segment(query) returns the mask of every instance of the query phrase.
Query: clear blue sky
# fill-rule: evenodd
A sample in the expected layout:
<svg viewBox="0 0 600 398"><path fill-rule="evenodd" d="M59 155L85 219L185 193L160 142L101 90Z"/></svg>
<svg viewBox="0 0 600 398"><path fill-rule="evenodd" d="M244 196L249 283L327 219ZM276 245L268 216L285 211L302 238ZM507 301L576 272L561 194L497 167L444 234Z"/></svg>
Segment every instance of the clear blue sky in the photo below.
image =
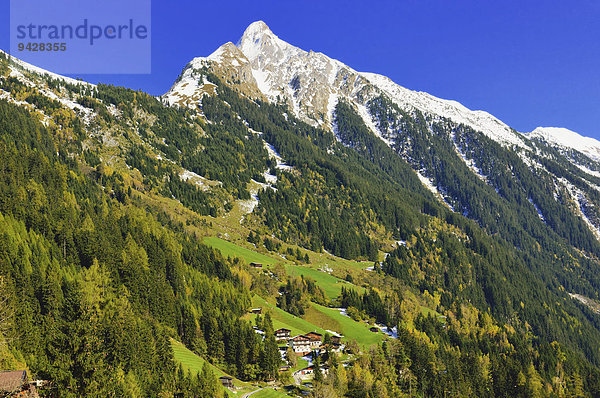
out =
<svg viewBox="0 0 600 398"><path fill-rule="evenodd" d="M320 51L360 71L377 72L410 89L425 91L440 97L459 101L469 108L486 110L520 131L529 131L540 125L565 127L600 140L600 1L592 0L557 1L417 0L377 1L285 1L241 1L152 0L152 75L85 75L80 77L92 82L105 82L142 90L157 95L165 93L188 61L195 56L206 56L227 41L236 42L250 22L261 19L283 40L307 50ZM4 0L0 6L3 30L0 36L0 47L8 50L8 1Z"/></svg>

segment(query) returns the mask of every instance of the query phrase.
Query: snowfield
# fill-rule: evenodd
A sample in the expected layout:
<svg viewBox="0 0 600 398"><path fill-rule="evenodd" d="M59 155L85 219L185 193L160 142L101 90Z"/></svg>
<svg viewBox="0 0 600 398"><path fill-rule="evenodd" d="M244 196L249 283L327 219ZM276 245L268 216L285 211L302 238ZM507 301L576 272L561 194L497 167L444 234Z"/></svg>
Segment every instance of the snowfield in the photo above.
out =
<svg viewBox="0 0 600 398"><path fill-rule="evenodd" d="M596 161L600 161L600 141L588 137L584 137L579 134L565 128L549 127L539 127L527 135L528 137L534 139L540 139L552 145L573 149L586 155Z"/></svg>

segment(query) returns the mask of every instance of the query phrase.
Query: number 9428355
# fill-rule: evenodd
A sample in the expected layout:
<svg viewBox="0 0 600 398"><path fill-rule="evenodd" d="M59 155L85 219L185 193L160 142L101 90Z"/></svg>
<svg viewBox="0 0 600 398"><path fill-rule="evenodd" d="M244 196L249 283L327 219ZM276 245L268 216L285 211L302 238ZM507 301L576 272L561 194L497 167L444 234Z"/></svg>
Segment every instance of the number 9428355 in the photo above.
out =
<svg viewBox="0 0 600 398"><path fill-rule="evenodd" d="M27 43L18 43L18 51L43 52L55 52L66 51L67 48L66 43L45 43L29 42Z"/></svg>

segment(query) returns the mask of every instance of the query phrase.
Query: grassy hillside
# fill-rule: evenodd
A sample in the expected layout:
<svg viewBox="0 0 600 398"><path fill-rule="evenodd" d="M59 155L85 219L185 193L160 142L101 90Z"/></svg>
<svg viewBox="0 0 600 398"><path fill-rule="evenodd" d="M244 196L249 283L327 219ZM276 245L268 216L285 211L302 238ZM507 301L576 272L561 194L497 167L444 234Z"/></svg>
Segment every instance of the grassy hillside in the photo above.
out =
<svg viewBox="0 0 600 398"><path fill-rule="evenodd" d="M311 331L315 331L324 334L328 329L344 335L347 340L356 340L360 346L366 347L383 341L387 337L382 333L374 333L369 330L369 326L365 323L356 321L340 313L338 309L329 308L313 303L306 313L305 319L297 317L286 312L273 305L268 303L262 298L258 296L253 296L253 305L271 311L273 322L275 328L287 328L291 330L292 335L302 334Z"/></svg>
<svg viewBox="0 0 600 398"><path fill-rule="evenodd" d="M270 265L276 264L278 260L245 248L235 244L216 237L209 237L204 239L205 244L221 251L224 256L237 257L244 259L247 263L255 262Z"/></svg>
<svg viewBox="0 0 600 398"><path fill-rule="evenodd" d="M347 340L356 340L360 346L366 347L383 341L387 337L382 333L374 333L369 330L369 326L363 322L357 322L350 318L340 313L338 309L328 308L311 302L312 311L307 311L307 320L324 328L343 334Z"/></svg>
<svg viewBox="0 0 600 398"><path fill-rule="evenodd" d="M171 344L173 351L175 359L180 362L183 366L185 370L189 370L193 374L201 372L203 366L206 361L202 358L194 353L183 345L182 343L175 340L171 340ZM217 377L226 376L226 373L211 364L210 366Z"/></svg>
<svg viewBox="0 0 600 398"><path fill-rule="evenodd" d="M295 316L286 312L275 306L266 302L261 296L254 296L252 302L254 306L263 308L263 314L265 310L271 311L274 329L283 328L287 328L291 330L291 334L294 335L307 333L311 331L315 331L324 334L325 330L319 327L318 327L306 320Z"/></svg>
<svg viewBox="0 0 600 398"><path fill-rule="evenodd" d="M188 349L181 343L175 340L171 340L171 344L175 360L182 364L184 370L188 370L193 374L201 372L202 368L206 362L204 359ZM245 392L251 391L254 387L252 384L244 382L238 379L234 378L233 382L236 387L240 387ZM213 371L216 377L226 376L230 376L217 367L209 363L209 365ZM223 388L230 396L238 396L239 394L232 394L230 390Z"/></svg>
<svg viewBox="0 0 600 398"><path fill-rule="evenodd" d="M355 286L344 280L335 277L317 269L305 266L287 265L286 269L289 274L293 276L298 276L302 275L314 279L318 286L322 288L324 292L329 299L333 299L339 296L342 288L342 286L350 287L351 286L356 290L361 293L365 290L361 287Z"/></svg>
<svg viewBox="0 0 600 398"><path fill-rule="evenodd" d="M271 398L288 397L288 395L281 391L276 391L271 388L265 388L251 395L252 398Z"/></svg>
<svg viewBox="0 0 600 398"><path fill-rule="evenodd" d="M598 319L565 293L574 292L598 298L597 244L581 222L560 210L568 191L556 201L542 177L531 175L516 155L506 156L499 148L485 167L495 166L488 184L471 175L447 134L476 142L471 131L459 134L439 124L439 133L430 137L429 122L404 113L399 121L413 144L415 159L425 158L440 185L453 184L457 213L453 213L433 200L412 171L370 132L353 109L337 112L339 130L358 143L346 148L330 134L299 122L282 106L244 99L225 87L202 100L202 108L189 110L163 106L154 96L99 84L94 90L63 86L63 96L81 104L92 117L90 124L34 87L21 82L0 63L0 89L17 102L0 101L0 302L8 303L6 313L15 312L10 348L34 377L51 381L58 395L89 397L116 396L172 396L182 391L195 391L186 396L212 396L200 381L172 371L179 363L194 374L213 362L239 378L262 384L278 374L279 354L272 336L264 341L245 320L254 320L247 311L251 304L272 312L275 328L288 327L294 334L335 330L366 348L388 337L329 308L306 301L328 302L312 288L290 285L286 308L305 315L298 317L273 306L279 287L295 275L311 276L330 298L338 296L348 274L371 294L343 302L399 328L398 336L375 361L356 353L361 369L347 371L350 396L386 395L375 391L385 385L389 397L418 391L418 395L505 396L600 396L600 371L583 357L600 363ZM264 141L273 145L295 172L276 171L276 189L257 192L259 184L250 180L271 168ZM291 265L281 256L245 242L249 230L275 242L280 253L300 250L308 266ZM199 236L227 256L265 264L265 270L248 269L197 242ZM181 170L214 180L207 191L197 188L199 178L183 181ZM380 272L366 271L387 247L391 250ZM536 203L562 236L548 230L535 211ZM258 389L236 379L236 397ZM248 214L250 197L256 193L261 200L255 212ZM202 359L169 336L191 347L204 347ZM42 86L58 95L60 83L47 81ZM460 147L472 153L477 149L461 138ZM576 173L561 176L577 187ZM512 172L516 179L528 180L513 190ZM405 245L391 245L397 239L407 240ZM268 388L255 396L275 394ZM211 365L216 376L225 374Z"/></svg>

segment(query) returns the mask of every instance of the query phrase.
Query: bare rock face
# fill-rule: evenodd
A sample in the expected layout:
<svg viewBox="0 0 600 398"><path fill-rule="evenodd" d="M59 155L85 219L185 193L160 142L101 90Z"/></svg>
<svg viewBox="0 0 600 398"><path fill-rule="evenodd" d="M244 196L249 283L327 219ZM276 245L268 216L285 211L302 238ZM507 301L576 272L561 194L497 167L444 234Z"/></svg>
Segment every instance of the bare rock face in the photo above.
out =
<svg viewBox="0 0 600 398"><path fill-rule="evenodd" d="M311 51L307 52L291 45L278 38L267 26L264 22L259 21L249 25L237 45L251 63L257 82L264 94L273 99L278 97L288 103L297 117L314 125L330 127L332 123L332 112L339 98L346 97L356 100L357 94L370 84L361 75L338 61L332 59L323 54Z"/></svg>

